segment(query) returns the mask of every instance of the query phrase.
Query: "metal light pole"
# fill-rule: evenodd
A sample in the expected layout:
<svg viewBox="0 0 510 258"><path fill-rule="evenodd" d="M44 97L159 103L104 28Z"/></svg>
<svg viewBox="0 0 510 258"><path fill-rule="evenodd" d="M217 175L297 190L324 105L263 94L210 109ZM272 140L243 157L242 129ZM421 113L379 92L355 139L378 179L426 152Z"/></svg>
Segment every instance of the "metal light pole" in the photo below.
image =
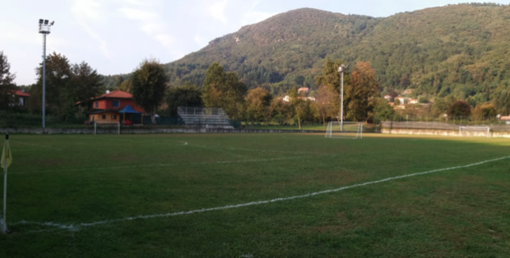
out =
<svg viewBox="0 0 510 258"><path fill-rule="evenodd" d="M341 90L340 97L341 95L340 112L340 130L343 132L343 96L343 90L344 72L344 68L346 67L343 63L339 68L338 70L341 76Z"/></svg>
<svg viewBox="0 0 510 258"><path fill-rule="evenodd" d="M48 20L39 19L39 33L43 34L43 56L42 83L43 83L42 88L42 123L43 133L45 129L45 100L46 96L45 91L46 85L45 80L46 74L45 70L46 62L46 35L51 33L50 32L50 28L54 25L54 21L53 20L50 24Z"/></svg>

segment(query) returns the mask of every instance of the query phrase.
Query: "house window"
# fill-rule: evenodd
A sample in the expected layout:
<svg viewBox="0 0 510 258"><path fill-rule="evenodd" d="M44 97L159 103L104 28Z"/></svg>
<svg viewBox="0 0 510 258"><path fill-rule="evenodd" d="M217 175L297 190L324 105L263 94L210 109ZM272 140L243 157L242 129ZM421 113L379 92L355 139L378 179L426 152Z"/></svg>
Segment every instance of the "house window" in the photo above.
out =
<svg viewBox="0 0 510 258"><path fill-rule="evenodd" d="M112 100L112 107L119 107L120 105L119 100Z"/></svg>
<svg viewBox="0 0 510 258"><path fill-rule="evenodd" d="M102 115L102 119L105 120L106 119L106 115Z"/></svg>
<svg viewBox="0 0 510 258"><path fill-rule="evenodd" d="M110 117L114 120L118 119L117 118L116 114L114 114Z"/></svg>
<svg viewBox="0 0 510 258"><path fill-rule="evenodd" d="M96 101L95 104L95 108L98 108L98 101Z"/></svg>

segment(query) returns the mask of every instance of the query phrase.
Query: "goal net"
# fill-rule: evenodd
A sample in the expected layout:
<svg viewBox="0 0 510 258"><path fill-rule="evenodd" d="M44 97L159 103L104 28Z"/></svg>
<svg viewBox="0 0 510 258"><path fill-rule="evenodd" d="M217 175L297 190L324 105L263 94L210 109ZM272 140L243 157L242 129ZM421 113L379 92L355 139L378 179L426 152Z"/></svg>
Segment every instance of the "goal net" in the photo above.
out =
<svg viewBox="0 0 510 258"><path fill-rule="evenodd" d="M345 122L344 120L343 125L341 122L335 121L330 121L328 124L325 137L328 138L336 138L355 139L362 138L363 132L363 123L361 122Z"/></svg>
<svg viewBox="0 0 510 258"><path fill-rule="evenodd" d="M459 129L459 136L473 136L490 137L490 127L478 126L460 126Z"/></svg>
<svg viewBox="0 0 510 258"><path fill-rule="evenodd" d="M120 123L100 123L94 122L94 135L101 134L116 134L120 135Z"/></svg>

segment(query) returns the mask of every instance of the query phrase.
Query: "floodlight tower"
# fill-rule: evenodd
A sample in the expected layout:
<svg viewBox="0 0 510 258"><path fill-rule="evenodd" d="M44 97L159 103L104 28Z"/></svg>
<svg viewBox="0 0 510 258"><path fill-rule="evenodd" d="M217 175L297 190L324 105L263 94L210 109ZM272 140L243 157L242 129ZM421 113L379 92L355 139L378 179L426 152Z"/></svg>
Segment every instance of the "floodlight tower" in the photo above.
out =
<svg viewBox="0 0 510 258"><path fill-rule="evenodd" d="M43 132L44 134L45 126L45 86L46 72L45 74L46 58L46 35L51 33L50 32L50 28L54 25L54 21L53 20L50 24L48 20L39 19L39 33L43 34L43 59L42 80L43 85L42 92L42 124Z"/></svg>
<svg viewBox="0 0 510 258"><path fill-rule="evenodd" d="M340 130L343 132L343 95L343 87L344 75L344 71L346 67L344 64L341 64L339 68L338 69L339 74L340 72L341 78L340 80L341 84L341 91L340 95L341 99L340 108Z"/></svg>

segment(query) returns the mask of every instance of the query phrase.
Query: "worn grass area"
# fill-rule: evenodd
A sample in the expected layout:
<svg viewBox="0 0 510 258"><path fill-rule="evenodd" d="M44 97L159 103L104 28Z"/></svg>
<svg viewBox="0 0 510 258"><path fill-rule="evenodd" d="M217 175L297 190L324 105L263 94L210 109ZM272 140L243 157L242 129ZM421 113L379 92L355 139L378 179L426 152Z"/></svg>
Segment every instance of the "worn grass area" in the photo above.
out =
<svg viewBox="0 0 510 258"><path fill-rule="evenodd" d="M325 139L323 134L238 134L180 135L61 135L52 136L11 135L11 144L14 160L9 172L7 221L12 233L0 236L0 257L375 257L445 257L510 256L510 158L478 165L361 186L335 192L241 207L207 211L203 209L297 196L409 174L463 165L510 156L510 140L478 138L446 138L367 135L361 140Z"/></svg>

